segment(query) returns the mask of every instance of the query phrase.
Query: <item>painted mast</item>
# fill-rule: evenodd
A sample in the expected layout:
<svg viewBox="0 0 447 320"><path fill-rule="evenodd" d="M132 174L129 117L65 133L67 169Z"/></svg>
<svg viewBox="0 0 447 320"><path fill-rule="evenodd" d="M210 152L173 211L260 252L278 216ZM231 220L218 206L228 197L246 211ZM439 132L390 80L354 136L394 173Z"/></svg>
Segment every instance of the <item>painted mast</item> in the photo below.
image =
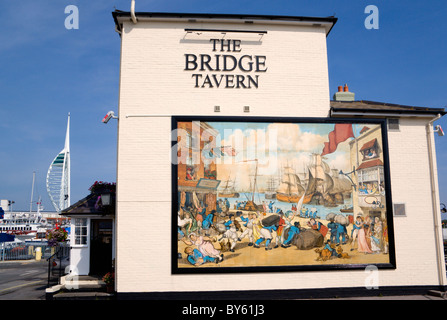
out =
<svg viewBox="0 0 447 320"><path fill-rule="evenodd" d="M58 154L51 163L47 173L47 179L46 181L47 191L51 201L56 211L60 212L64 209L70 206L70 164L71 166L70 155L69 131L70 125L70 112L68 115L67 127L64 147Z"/></svg>

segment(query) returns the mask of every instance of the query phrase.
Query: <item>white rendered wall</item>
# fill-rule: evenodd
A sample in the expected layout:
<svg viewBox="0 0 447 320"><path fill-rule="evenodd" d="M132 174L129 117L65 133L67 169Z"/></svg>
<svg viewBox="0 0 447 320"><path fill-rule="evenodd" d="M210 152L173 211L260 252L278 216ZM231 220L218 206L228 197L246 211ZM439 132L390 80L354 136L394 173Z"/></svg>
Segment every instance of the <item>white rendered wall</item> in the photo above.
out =
<svg viewBox="0 0 447 320"><path fill-rule="evenodd" d="M396 272L389 273L389 277L385 281L399 285L434 285L439 284L437 266L437 260L433 208L431 194L431 188L428 145L425 126L430 119L408 119L402 118L399 131L388 131L392 195L393 203L405 203L406 211L406 217L394 217L397 268ZM442 243L442 237L441 232L437 239ZM444 265L443 277L445 282L445 267ZM432 144L434 148L434 139L432 135ZM437 171L434 177L437 181ZM436 208L439 214L440 208Z"/></svg>
<svg viewBox="0 0 447 320"><path fill-rule="evenodd" d="M345 271L271 273L268 281L260 281L263 274L171 275L171 120L170 116L152 117L131 117L138 114L173 115L186 115L292 117L328 117L329 97L326 37L324 28L269 25L241 26L245 29L267 30L268 34L263 36L261 44L242 43L243 53L266 55L268 71L259 77L259 89L195 88L191 73L184 71L184 53L212 53L208 42L181 42L185 34L184 28L198 28L197 24L140 22L136 25L130 22L124 24L122 35L122 48L119 108L117 195L117 292L257 290L344 287L364 287L368 274L362 270ZM438 285L435 249L425 121L403 120L400 132L389 132L391 182L393 201L406 203L407 217L394 218L395 230L397 269L379 271L378 286L423 285ZM218 28L211 24L200 24L200 28ZM242 25L226 25L226 29L237 29ZM221 107L221 113L213 113L215 104ZM250 114L242 112L245 105L250 106Z"/></svg>

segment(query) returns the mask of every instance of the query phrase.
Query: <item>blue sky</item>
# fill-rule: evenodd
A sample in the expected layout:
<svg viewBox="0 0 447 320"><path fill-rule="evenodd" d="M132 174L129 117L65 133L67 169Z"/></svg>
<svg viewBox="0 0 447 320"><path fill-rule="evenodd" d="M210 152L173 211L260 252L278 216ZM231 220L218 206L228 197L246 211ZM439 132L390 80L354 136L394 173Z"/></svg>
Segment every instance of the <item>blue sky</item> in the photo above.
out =
<svg viewBox="0 0 447 320"><path fill-rule="evenodd" d="M0 199L15 200L14 210L29 209L33 170L36 174L35 196L41 195L46 210L53 210L46 192L45 179L49 164L63 147L67 114L71 112L71 152L72 168L71 189L72 203L87 195L88 189L96 180L116 181L116 119L105 125L100 122L108 110L117 110L119 82L120 38L115 31L111 13L115 8L129 12L131 0L14 0L0 3L0 17L3 27L0 36L0 95ZM445 107L447 103L447 64L445 56L447 49L447 2L435 0L413 2L392 0L377 0L263 1L241 0L211 1L198 0L182 1L148 1L136 0L136 11L314 16L336 16L339 20L328 37L329 82L331 98L339 85L347 83L358 99L428 107ZM441 201L447 204L447 137L435 136ZM79 9L79 30L66 30L64 23L67 16L64 12L67 5L76 5ZM379 10L379 30L367 30L364 25L366 17L365 6L375 4ZM447 128L447 116L435 123Z"/></svg>

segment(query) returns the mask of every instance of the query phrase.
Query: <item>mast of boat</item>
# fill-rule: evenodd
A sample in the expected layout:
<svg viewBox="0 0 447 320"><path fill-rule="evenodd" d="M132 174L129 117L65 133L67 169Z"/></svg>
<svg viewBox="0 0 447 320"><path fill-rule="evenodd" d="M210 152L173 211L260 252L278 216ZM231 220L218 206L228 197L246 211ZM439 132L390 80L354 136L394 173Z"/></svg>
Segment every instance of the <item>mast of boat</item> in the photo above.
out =
<svg viewBox="0 0 447 320"><path fill-rule="evenodd" d="M289 163L287 159L287 164L285 168L286 169L287 181L287 191L288 191L287 195L290 196L291 194L291 185L290 170Z"/></svg>
<svg viewBox="0 0 447 320"><path fill-rule="evenodd" d="M256 188L257 173L258 165L258 159L254 159L250 160L243 160L239 162L249 162L254 161L256 162L254 178L252 189L252 201L254 204L254 196Z"/></svg>
<svg viewBox="0 0 447 320"><path fill-rule="evenodd" d="M231 174L230 173L226 182L226 184L223 191L224 191L224 192L228 190L229 181L230 181Z"/></svg>
<svg viewBox="0 0 447 320"><path fill-rule="evenodd" d="M40 214L42 209L42 201L40 195L37 203L37 213Z"/></svg>
<svg viewBox="0 0 447 320"><path fill-rule="evenodd" d="M267 182L267 191L270 192L274 192L275 190L275 186L276 182L275 178L271 176Z"/></svg>
<svg viewBox="0 0 447 320"><path fill-rule="evenodd" d="M32 189L31 192L30 207L30 212L29 210L30 214L32 212L33 196L34 191L35 175L35 171L33 171Z"/></svg>
<svg viewBox="0 0 447 320"><path fill-rule="evenodd" d="M66 177L64 183L64 204L65 208L69 207L71 202L71 167L70 146L70 113L68 113L67 127L64 147L66 151L67 155L66 160Z"/></svg>
<svg viewBox="0 0 447 320"><path fill-rule="evenodd" d="M255 160L256 162L255 170L254 183L253 189L252 200L254 204L254 198L256 187L257 174L258 164L258 159Z"/></svg>
<svg viewBox="0 0 447 320"><path fill-rule="evenodd" d="M299 217L301 215L299 214L302 208L302 207L304 200L304 199L306 195L309 183L305 185L307 186L306 187L304 192L301 197L297 203L296 209L296 213Z"/></svg>

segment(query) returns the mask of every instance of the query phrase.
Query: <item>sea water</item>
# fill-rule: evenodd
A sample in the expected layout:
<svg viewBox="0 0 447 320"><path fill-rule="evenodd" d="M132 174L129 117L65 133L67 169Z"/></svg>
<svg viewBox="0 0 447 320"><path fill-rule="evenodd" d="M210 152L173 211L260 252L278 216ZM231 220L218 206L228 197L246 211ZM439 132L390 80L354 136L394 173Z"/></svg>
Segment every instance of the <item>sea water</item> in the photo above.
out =
<svg viewBox="0 0 447 320"><path fill-rule="evenodd" d="M316 215L321 219L326 219L326 217L329 213L340 214L345 216L353 214L351 213L344 213L339 210L344 209L352 206L352 198L344 199L344 203L336 206L331 207L327 207L323 205L303 204L302 209L308 209L309 214L316 209ZM267 206L267 210L269 210L268 204L273 201L273 213L279 208L285 213L292 210L292 205L297 205L297 203L290 203L278 201L277 199L266 199L265 194L261 193L254 193L254 203L258 205L263 205L264 201ZM219 197L217 198L223 200L228 199L230 205L230 209L234 209L237 202L251 201L253 196L252 194L245 193L239 192L240 197L235 198Z"/></svg>

